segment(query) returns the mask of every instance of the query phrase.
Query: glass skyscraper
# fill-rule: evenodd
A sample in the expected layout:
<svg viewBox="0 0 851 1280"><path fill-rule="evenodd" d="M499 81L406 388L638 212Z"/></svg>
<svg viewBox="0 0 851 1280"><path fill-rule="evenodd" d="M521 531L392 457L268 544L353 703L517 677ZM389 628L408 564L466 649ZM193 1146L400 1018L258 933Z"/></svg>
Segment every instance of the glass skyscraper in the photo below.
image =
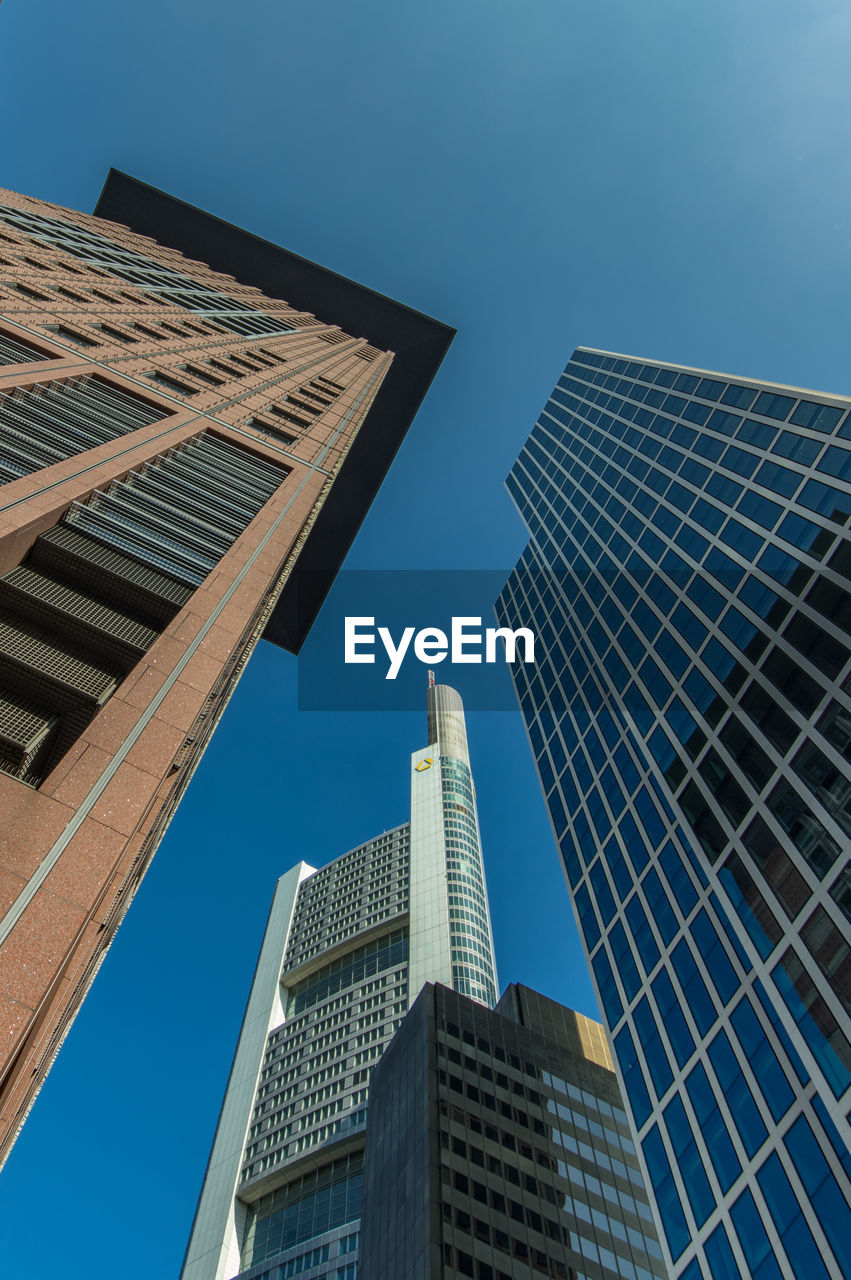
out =
<svg viewBox="0 0 851 1280"><path fill-rule="evenodd" d="M273 902L182 1272L183 1280L282 1280L297 1275L304 1280L352 1280L356 1274L369 1076L425 982L438 982L490 1008L497 1000L497 978L462 700L450 687L428 688L428 744L411 755L411 820L369 841L318 870L301 861L280 879Z"/></svg>
<svg viewBox="0 0 851 1280"><path fill-rule="evenodd" d="M497 603L500 625L535 628L538 664L512 670L574 905L674 1276L688 1279L851 1276L849 964L851 793L851 399L580 348L575 352L509 476L508 488L532 537Z"/></svg>

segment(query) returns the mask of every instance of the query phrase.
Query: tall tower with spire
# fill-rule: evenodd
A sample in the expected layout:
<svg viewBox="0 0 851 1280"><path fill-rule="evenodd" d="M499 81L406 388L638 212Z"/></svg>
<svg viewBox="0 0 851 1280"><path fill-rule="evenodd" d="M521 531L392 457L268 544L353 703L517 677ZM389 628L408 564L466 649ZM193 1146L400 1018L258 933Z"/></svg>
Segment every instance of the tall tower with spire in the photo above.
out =
<svg viewBox="0 0 851 1280"><path fill-rule="evenodd" d="M182 1280L263 1280L270 1275L354 1277L357 1262L369 1074L424 984L438 982L491 1008L497 999L497 980L477 815L462 701L456 690L435 683L430 672L428 692L428 744L411 754L411 820L355 848L319 870L301 861L278 880L184 1264Z"/></svg>

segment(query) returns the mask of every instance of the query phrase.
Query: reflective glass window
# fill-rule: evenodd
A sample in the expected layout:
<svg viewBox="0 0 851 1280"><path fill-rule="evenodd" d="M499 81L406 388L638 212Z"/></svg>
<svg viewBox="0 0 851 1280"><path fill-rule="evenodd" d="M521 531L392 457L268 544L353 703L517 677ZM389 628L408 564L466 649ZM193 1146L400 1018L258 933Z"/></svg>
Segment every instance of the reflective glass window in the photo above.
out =
<svg viewBox="0 0 851 1280"><path fill-rule="evenodd" d="M719 924L725 935L744 972L749 973L753 967L750 960L740 942L737 934L732 925L727 913L722 906L717 894L713 891L709 896L709 900L712 906Z"/></svg>
<svg viewBox="0 0 851 1280"><path fill-rule="evenodd" d="M675 1261L690 1243L690 1235L669 1162L658 1126L653 1126L642 1144L642 1149L659 1213L672 1257Z"/></svg>
<svg viewBox="0 0 851 1280"><path fill-rule="evenodd" d="M760 449L767 450L777 434L777 429L756 421L745 419L736 435L738 440L755 446Z"/></svg>
<svg viewBox="0 0 851 1280"><path fill-rule="evenodd" d="M712 547L704 562L706 570L719 580L728 592L734 592L744 576L745 570L717 547Z"/></svg>
<svg viewBox="0 0 851 1280"><path fill-rule="evenodd" d="M632 794L640 782L640 776L625 745L620 745L615 752L615 760L627 793Z"/></svg>
<svg viewBox="0 0 851 1280"><path fill-rule="evenodd" d="M736 1263L724 1226L721 1223L705 1242L704 1250L706 1259L709 1265L713 1280L742 1280L740 1272Z"/></svg>
<svg viewBox="0 0 851 1280"><path fill-rule="evenodd" d="M575 899L580 920L587 947L590 952L599 940L600 932L587 887L583 883L576 892Z"/></svg>
<svg viewBox="0 0 851 1280"><path fill-rule="evenodd" d="M821 441L811 439L789 431L782 431L773 447L772 452L798 462L804 466L810 465L818 455L823 446Z"/></svg>
<svg viewBox="0 0 851 1280"><path fill-rule="evenodd" d="M696 500L691 514L693 518L711 533L716 533L724 521L724 515L720 509L709 503L704 498Z"/></svg>
<svg viewBox="0 0 851 1280"><path fill-rule="evenodd" d="M766 1139L767 1130L735 1054L723 1028L709 1045L709 1057L736 1127L749 1156L753 1156Z"/></svg>
<svg viewBox="0 0 851 1280"><path fill-rule="evenodd" d="M724 443L708 435L698 437L692 449L695 453L712 461L717 461L720 457L724 450Z"/></svg>
<svg viewBox="0 0 851 1280"><path fill-rule="evenodd" d="M635 806L643 831L648 838L652 848L657 849L661 845L667 834L666 828L646 787L641 787L635 798ZM637 866L636 870L640 870Z"/></svg>
<svg viewBox="0 0 851 1280"><path fill-rule="evenodd" d="M797 499L800 504L818 512L843 525L847 517L851 512L851 494L814 480L808 480Z"/></svg>
<svg viewBox="0 0 851 1280"><path fill-rule="evenodd" d="M752 476L759 463L759 459L757 455L733 445L729 445L722 458L722 465L740 475L747 477Z"/></svg>
<svg viewBox="0 0 851 1280"><path fill-rule="evenodd" d="M765 618L771 617L773 623L778 624L789 611L790 607L785 601L781 602L776 592L755 577L750 577L745 579L739 591L739 596L742 601L750 606L760 617Z"/></svg>
<svg viewBox="0 0 851 1280"><path fill-rule="evenodd" d="M811 892L806 881L787 854L781 843L761 816L757 815L748 826L742 837L743 843L756 865L762 872L765 880L790 918L793 919L809 897ZM776 942L775 930L771 930L771 935Z"/></svg>
<svg viewBox="0 0 851 1280"><path fill-rule="evenodd" d="M638 673L658 707L663 707L672 693L672 687L661 671L652 657L648 656L640 666Z"/></svg>
<svg viewBox="0 0 851 1280"><path fill-rule="evenodd" d="M736 912L744 925L760 956L765 960L782 936L782 931L755 882L737 853L731 852L720 869L719 877Z"/></svg>
<svg viewBox="0 0 851 1280"><path fill-rule="evenodd" d="M676 544L689 554L697 561L701 561L709 545L708 541L694 529L689 526L684 525L675 538Z"/></svg>
<svg viewBox="0 0 851 1280"><path fill-rule="evenodd" d="M703 378L696 389L695 394L704 399L715 401L719 400L725 388L725 383L715 380Z"/></svg>
<svg viewBox="0 0 851 1280"><path fill-rule="evenodd" d="M672 621L677 629L693 650L697 652L708 635L708 631L706 627L684 603L676 606L672 616Z"/></svg>
<svg viewBox="0 0 851 1280"><path fill-rule="evenodd" d="M662 1022L671 1045L677 1062L681 1068L694 1052L694 1041L685 1018L681 1004L667 970L664 966L652 981L652 988Z"/></svg>
<svg viewBox="0 0 851 1280"><path fill-rule="evenodd" d="M615 965L628 999L632 1000L640 989L641 981L631 948L625 931L621 922L617 921L610 931L609 941Z"/></svg>
<svg viewBox="0 0 851 1280"><path fill-rule="evenodd" d="M683 1103L676 1093L664 1110L664 1120L697 1225L701 1227L715 1207L715 1201Z"/></svg>
<svg viewBox="0 0 851 1280"><path fill-rule="evenodd" d="M701 1034L706 1034L717 1019L717 1012L685 938L672 950L671 961L684 993L685 999Z"/></svg>
<svg viewBox="0 0 851 1280"><path fill-rule="evenodd" d="M765 1098L775 1120L779 1120L786 1112L794 1100L794 1093L753 1007L746 996L733 1010L731 1020L737 1036L756 1078L760 1083Z"/></svg>
<svg viewBox="0 0 851 1280"><path fill-rule="evenodd" d="M616 837L612 836L606 844L604 850L604 854L617 891L621 900L625 899L631 890L633 882L632 875L627 866Z"/></svg>
<svg viewBox="0 0 851 1280"><path fill-rule="evenodd" d="M633 1010L633 1020L636 1033L657 1097L661 1099L673 1080L672 1071L659 1030L656 1024L648 998L644 995Z"/></svg>
<svg viewBox="0 0 851 1280"><path fill-rule="evenodd" d="M692 401L685 406L681 416L692 422L702 425L706 423L711 411L709 407L698 402Z"/></svg>
<svg viewBox="0 0 851 1280"><path fill-rule="evenodd" d="M818 470L840 479L848 479L851 474L851 451L834 446L828 446L818 463Z"/></svg>
<svg viewBox="0 0 851 1280"><path fill-rule="evenodd" d="M818 1280L829 1280L829 1275L780 1159L776 1153L772 1153L766 1160L757 1175L757 1180L795 1274Z"/></svg>
<svg viewBox="0 0 851 1280"><path fill-rule="evenodd" d="M828 434L832 432L842 416L844 410L834 406L825 405L801 399L789 421L793 424L809 428Z"/></svg>
<svg viewBox="0 0 851 1280"><path fill-rule="evenodd" d="M698 1124L717 1175L722 1191L726 1192L741 1172L741 1165L705 1068L699 1061L692 1070L686 1080L686 1088L696 1116Z"/></svg>
<svg viewBox="0 0 851 1280"><path fill-rule="evenodd" d="M837 677L848 659L848 648L830 636L819 623L801 614L793 615L785 629L784 637L818 669L832 678Z"/></svg>
<svg viewBox="0 0 851 1280"><path fill-rule="evenodd" d="M738 415L721 409L715 409L712 414L708 424L710 428L722 434L729 436L733 436L743 419Z"/></svg>
<svg viewBox="0 0 851 1280"><path fill-rule="evenodd" d="M723 1003L726 1004L739 989L740 981L718 934L705 909L701 908L692 922L692 933L706 968Z"/></svg>
<svg viewBox="0 0 851 1280"><path fill-rule="evenodd" d="M697 900L697 893L679 854L672 842L668 841L659 853L659 859L675 899L678 903L684 916L688 916Z"/></svg>
<svg viewBox="0 0 851 1280"><path fill-rule="evenodd" d="M726 848L727 840L724 830L704 792L695 782L689 782L680 795L679 800L682 809L697 840L711 862L715 861Z"/></svg>
<svg viewBox="0 0 851 1280"><path fill-rule="evenodd" d="M659 949L652 932L650 925L639 897L635 894L630 900L626 908L626 916L645 971L648 975L658 962L660 956Z"/></svg>
<svg viewBox="0 0 851 1280"><path fill-rule="evenodd" d="M805 1116L801 1116L790 1128L785 1139L785 1144L794 1163L795 1169L809 1197L841 1270L846 1275L851 1275L851 1210ZM846 1151L845 1162L849 1158Z"/></svg>
<svg viewBox="0 0 851 1280"><path fill-rule="evenodd" d="M592 965L599 990L604 1011L610 1028L614 1028L623 1014L623 1006L620 998L609 958L604 947L600 947L592 959Z"/></svg>
<svg viewBox="0 0 851 1280"><path fill-rule="evenodd" d="M608 925L615 913L615 903L600 859L598 857L592 865L589 874L590 880L598 910L604 926Z"/></svg>
<svg viewBox="0 0 851 1280"><path fill-rule="evenodd" d="M782 1023L778 1011L762 983L759 979L754 979L752 989L761 1003L763 1010L775 1033L798 1080L802 1084L809 1084L810 1076ZM813 1101L817 1109L821 1104L817 1099ZM851 1176L851 1155L849 1158L849 1176Z"/></svg>
<svg viewBox="0 0 851 1280"><path fill-rule="evenodd" d="M756 626L737 609L732 604L727 610L721 621L721 631L740 649L747 652L749 656L753 657L751 642L757 634Z"/></svg>
<svg viewBox="0 0 851 1280"><path fill-rule="evenodd" d="M651 1106L649 1095L631 1033L628 1026L624 1026L620 1032L612 1039L621 1070L628 1099L632 1110L636 1128L640 1129L650 1114Z"/></svg>
<svg viewBox="0 0 851 1280"><path fill-rule="evenodd" d="M721 397L721 402L728 405L745 409L750 409L757 394L755 388L733 385L729 385Z"/></svg>
<svg viewBox="0 0 851 1280"><path fill-rule="evenodd" d="M755 680L740 698L739 704L783 756L797 737L798 730L794 722L777 704L775 694L771 693Z"/></svg>
<svg viewBox="0 0 851 1280"><path fill-rule="evenodd" d="M757 398L752 407L753 412L782 421L787 419L795 402L795 398L772 392L762 392Z"/></svg>
<svg viewBox="0 0 851 1280"><path fill-rule="evenodd" d="M644 878L642 885L649 909L665 944L669 944L679 928L678 922L658 874L655 868L650 868Z"/></svg>
<svg viewBox="0 0 851 1280"><path fill-rule="evenodd" d="M787 498L792 496L797 490L801 482L801 474L777 463L765 461L755 476L756 482Z"/></svg>
<svg viewBox="0 0 851 1280"><path fill-rule="evenodd" d="M772 977L834 1094L839 1098L851 1082L851 1046L794 950L790 946L772 972Z"/></svg>
<svg viewBox="0 0 851 1280"><path fill-rule="evenodd" d="M711 477L706 486L706 492L715 497L726 506L733 507L742 492L742 486L735 481L717 472Z"/></svg>
<svg viewBox="0 0 851 1280"><path fill-rule="evenodd" d="M839 855L839 846L828 833L819 819L795 788L784 780L777 784L768 796L767 803L770 810L786 833L819 877L823 879Z"/></svg>
<svg viewBox="0 0 851 1280"><path fill-rule="evenodd" d="M783 508L778 504L752 491L746 491L739 502L737 510L745 516L769 530L773 529L783 513Z"/></svg>
<svg viewBox="0 0 851 1280"><path fill-rule="evenodd" d="M575 887L582 875L582 869L575 846L569 834L565 833L560 842L560 852L571 887Z"/></svg>
<svg viewBox="0 0 851 1280"><path fill-rule="evenodd" d="M731 1216L749 1269L752 1280L781 1280L782 1274L774 1256L774 1252L750 1189L746 1189L731 1208Z"/></svg>

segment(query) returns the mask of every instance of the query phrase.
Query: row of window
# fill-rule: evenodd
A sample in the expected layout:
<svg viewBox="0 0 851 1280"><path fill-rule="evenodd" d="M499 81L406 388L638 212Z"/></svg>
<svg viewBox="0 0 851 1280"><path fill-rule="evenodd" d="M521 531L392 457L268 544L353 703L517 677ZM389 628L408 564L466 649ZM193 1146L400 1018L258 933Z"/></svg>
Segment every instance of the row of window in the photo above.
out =
<svg viewBox="0 0 851 1280"><path fill-rule="evenodd" d="M837 857L839 846L820 828L818 845L814 847L812 836L813 826L817 821L797 793L791 792L787 784L781 784L772 794L778 798L769 802L779 806L782 795L785 806L794 795L798 814L806 812L808 825L786 821L786 829L801 833L799 847L808 854L822 874ZM699 811L695 813L693 825L700 831L704 841L716 840L711 852L715 857L726 848L726 838L702 798ZM741 794L741 789L733 779L726 779L724 788L715 787L715 795L728 806L734 803L736 794ZM718 760L709 756L703 767L706 771L713 770L707 781L718 783ZM779 714L775 700L769 698L757 706L767 707L767 713L777 719ZM824 804L826 789L815 784L810 789ZM811 767L812 749L808 747L801 768ZM745 837L746 845L752 843L751 831L759 830L758 823L753 823ZM746 816L748 809L743 796L740 805L740 817ZM751 709L746 696L742 701L746 709ZM819 778L823 779L825 770L820 768ZM818 1045L823 1038L817 1035L815 1039ZM687 795L685 808L689 810L689 800ZM843 809L836 816L840 818L845 814ZM713 834L717 829L717 839Z"/></svg>

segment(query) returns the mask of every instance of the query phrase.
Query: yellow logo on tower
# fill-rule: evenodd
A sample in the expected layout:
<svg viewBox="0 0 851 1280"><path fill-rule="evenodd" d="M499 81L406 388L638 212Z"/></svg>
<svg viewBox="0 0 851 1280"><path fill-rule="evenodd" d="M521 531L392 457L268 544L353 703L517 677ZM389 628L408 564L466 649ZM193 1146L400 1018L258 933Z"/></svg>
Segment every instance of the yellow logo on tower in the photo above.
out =
<svg viewBox="0 0 851 1280"><path fill-rule="evenodd" d="M433 762L433 758L425 758L415 765L415 771L419 772L423 772L432 767Z"/></svg>

